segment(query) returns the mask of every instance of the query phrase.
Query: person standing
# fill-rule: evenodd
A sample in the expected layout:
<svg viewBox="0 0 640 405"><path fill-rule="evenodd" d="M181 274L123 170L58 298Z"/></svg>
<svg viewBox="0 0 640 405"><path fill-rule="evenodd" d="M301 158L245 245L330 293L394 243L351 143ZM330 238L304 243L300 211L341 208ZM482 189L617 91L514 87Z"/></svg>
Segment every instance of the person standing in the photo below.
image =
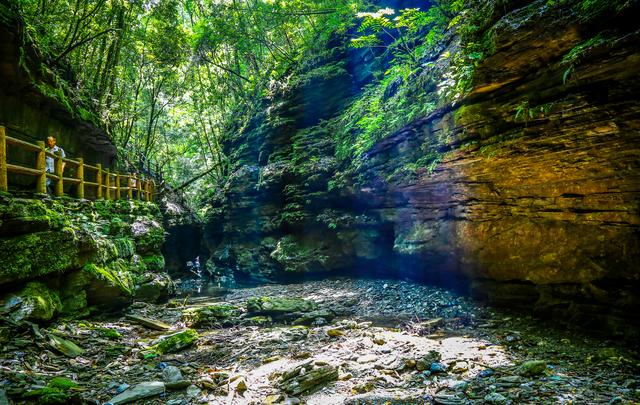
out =
<svg viewBox="0 0 640 405"><path fill-rule="evenodd" d="M55 136L51 135L47 137L46 142L47 146L46 151L50 153L57 154L59 153L63 158L66 157L64 150L60 147L56 145L57 140ZM46 159L46 173L55 173L55 161L53 157L47 156ZM53 190L51 184L51 180L47 176L46 183L47 191L49 194L53 194ZM62 174L64 171L65 163L63 160L62 165Z"/></svg>

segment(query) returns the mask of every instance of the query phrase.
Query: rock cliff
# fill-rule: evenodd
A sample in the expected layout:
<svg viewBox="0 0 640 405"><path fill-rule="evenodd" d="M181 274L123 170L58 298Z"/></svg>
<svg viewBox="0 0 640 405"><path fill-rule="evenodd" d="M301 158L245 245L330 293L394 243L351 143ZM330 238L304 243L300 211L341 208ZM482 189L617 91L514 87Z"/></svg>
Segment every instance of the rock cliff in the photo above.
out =
<svg viewBox="0 0 640 405"><path fill-rule="evenodd" d="M270 100L268 107L226 144L235 166L222 198L211 203L205 237L212 255L207 265L212 273L238 279L270 279L300 273L342 271L360 275L384 274L450 283L468 279L475 294L499 303L521 303L543 314L560 315L577 322L605 320L614 329L640 302L636 292L640 279L639 205L640 201L640 134L638 29L632 18L638 8L635 2L622 13L605 12L585 18L585 2L513 1L501 6L487 1L484 23L476 37L482 39L486 55L473 69L472 89L459 99L443 96L455 67L454 55L465 42L450 32L415 81L425 83L418 91L433 96L436 106L429 114L392 133L385 134L354 163L337 158L339 145L331 118L340 114L361 91L373 62L368 55L337 44L321 62L302 73L296 85Z"/></svg>
<svg viewBox="0 0 640 405"><path fill-rule="evenodd" d="M25 199L0 196L0 255L2 262L0 281L3 291L1 312L15 320L46 321L57 315L77 316L96 310L112 310L124 307L134 299L152 302L169 295L174 287L164 269L164 259L160 252L165 237L160 212L155 204L138 201L84 201L41 199Z"/></svg>

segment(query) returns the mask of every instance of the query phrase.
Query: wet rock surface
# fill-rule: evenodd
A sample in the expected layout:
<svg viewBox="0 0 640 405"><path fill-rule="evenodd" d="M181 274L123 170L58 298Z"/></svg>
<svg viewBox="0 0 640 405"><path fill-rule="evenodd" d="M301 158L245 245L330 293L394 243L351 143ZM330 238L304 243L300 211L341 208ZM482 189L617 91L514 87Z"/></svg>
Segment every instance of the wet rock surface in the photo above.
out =
<svg viewBox="0 0 640 405"><path fill-rule="evenodd" d="M613 341L589 337L578 331L556 328L531 318L484 307L469 298L444 289L394 280L335 279L231 290L223 297L182 297L162 305L137 302L121 317L55 323L43 329L25 320L14 326L0 325L0 388L14 403L111 403L178 404L210 403L215 404L415 404L630 403L640 400L638 349ZM266 298L313 303L289 308L298 317L325 311L335 314L335 318L296 326L292 317L273 317L270 322L246 322L259 317L248 311L251 304ZM210 323L186 329L184 314L197 308L218 308L229 324ZM53 335L83 350L67 357L49 345ZM169 351L155 350L166 339L176 340ZM168 324L170 330L160 330L153 322Z"/></svg>

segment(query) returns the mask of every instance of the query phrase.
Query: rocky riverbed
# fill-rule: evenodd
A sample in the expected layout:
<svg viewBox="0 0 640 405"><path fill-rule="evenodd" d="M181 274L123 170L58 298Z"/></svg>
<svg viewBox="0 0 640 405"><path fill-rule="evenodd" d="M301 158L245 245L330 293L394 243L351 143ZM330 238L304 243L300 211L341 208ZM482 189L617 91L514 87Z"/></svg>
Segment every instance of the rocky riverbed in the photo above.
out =
<svg viewBox="0 0 640 405"><path fill-rule="evenodd" d="M210 290L214 297L186 296L161 304L134 303L124 314L84 320L60 321L45 327L24 323L0 327L2 346L0 354L0 403L35 403L262 404L401 404L638 403L640 396L638 349L615 341L586 336L583 332L554 327L529 317L487 307L452 291L396 280L335 279L232 290Z"/></svg>

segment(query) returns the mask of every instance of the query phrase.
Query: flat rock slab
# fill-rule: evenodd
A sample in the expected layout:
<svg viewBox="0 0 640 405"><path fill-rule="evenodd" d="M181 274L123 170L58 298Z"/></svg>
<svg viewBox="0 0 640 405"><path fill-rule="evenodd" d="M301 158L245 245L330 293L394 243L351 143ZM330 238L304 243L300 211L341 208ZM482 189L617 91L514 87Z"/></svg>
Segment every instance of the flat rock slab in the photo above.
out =
<svg viewBox="0 0 640 405"><path fill-rule="evenodd" d="M170 330L171 326L163 322L150 319L134 315L127 315L126 318L132 321L142 325L148 328L161 331L165 331Z"/></svg>
<svg viewBox="0 0 640 405"><path fill-rule="evenodd" d="M110 400L109 403L113 405L117 405L129 403L145 398L162 394L165 390L165 383L157 381L153 381L151 382L144 382L128 389Z"/></svg>
<svg viewBox="0 0 640 405"><path fill-rule="evenodd" d="M49 345L61 353L68 357L73 358L77 357L83 354L84 350L77 346L75 343L52 334L48 334L49 340Z"/></svg>

